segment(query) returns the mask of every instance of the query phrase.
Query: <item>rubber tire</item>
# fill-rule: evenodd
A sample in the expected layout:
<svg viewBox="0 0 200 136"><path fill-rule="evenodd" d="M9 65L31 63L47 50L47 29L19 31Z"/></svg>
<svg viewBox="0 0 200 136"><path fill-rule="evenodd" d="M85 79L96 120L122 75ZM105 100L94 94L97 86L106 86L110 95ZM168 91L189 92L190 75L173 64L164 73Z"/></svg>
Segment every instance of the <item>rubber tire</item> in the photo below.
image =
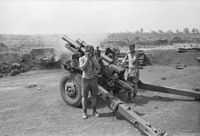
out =
<svg viewBox="0 0 200 136"><path fill-rule="evenodd" d="M80 107L81 105L81 75L79 74L71 74L67 76L65 76L63 77L60 82L60 93L62 98L66 104L76 107ZM67 95L65 93L65 86L66 82L70 81L68 80L74 80L77 87L77 93L76 97L72 99L71 97L67 97Z"/></svg>

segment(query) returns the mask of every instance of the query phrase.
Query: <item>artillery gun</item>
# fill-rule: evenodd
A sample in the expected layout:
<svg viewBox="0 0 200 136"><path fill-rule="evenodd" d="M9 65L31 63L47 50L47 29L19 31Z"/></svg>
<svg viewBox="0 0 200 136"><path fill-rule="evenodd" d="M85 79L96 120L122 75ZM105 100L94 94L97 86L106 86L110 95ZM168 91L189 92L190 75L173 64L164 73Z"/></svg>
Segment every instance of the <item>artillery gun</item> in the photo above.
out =
<svg viewBox="0 0 200 136"><path fill-rule="evenodd" d="M123 77L124 68L120 66L113 64L113 60L106 56L101 54L100 60L101 64L101 70L100 74L98 78L98 82L99 96L106 102L108 106L113 112L117 112L136 127L143 133L148 136L167 136L168 134L164 131L160 129L156 129L148 122L143 119L133 111L133 109L115 95L115 93L119 93L123 88L126 92L133 91L134 87L134 84L124 80ZM84 49L87 44L79 39L75 41L66 36L61 38L66 42L65 47L73 52L72 59L65 64L63 64L65 69L70 73L63 77L60 83L60 92L63 99L67 104L74 106L80 106L81 102L81 71L78 65L78 60L84 53ZM190 97L194 97L196 99L200 99L200 93L190 91L180 90L164 87L157 86L149 84L146 84L139 80L138 85L138 89L145 89L150 91L154 91L173 94L186 96ZM111 92L115 92L114 94Z"/></svg>

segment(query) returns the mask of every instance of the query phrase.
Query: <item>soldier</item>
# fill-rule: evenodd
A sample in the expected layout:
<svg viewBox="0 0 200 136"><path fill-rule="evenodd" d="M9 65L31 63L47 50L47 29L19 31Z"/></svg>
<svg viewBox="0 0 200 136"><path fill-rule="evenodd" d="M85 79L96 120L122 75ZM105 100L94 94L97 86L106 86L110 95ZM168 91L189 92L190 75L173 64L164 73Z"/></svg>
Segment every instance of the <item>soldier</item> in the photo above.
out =
<svg viewBox="0 0 200 136"><path fill-rule="evenodd" d="M95 54L97 57L99 59L101 55L101 50L100 52L99 46L97 46L95 52Z"/></svg>
<svg viewBox="0 0 200 136"><path fill-rule="evenodd" d="M82 101L83 115L83 119L87 119L88 118L87 111L87 102L89 91L90 91L93 98L92 97L93 101L92 107L93 109L93 115L97 117L99 116L99 114L96 110L97 98L98 89L97 82L97 76L100 70L100 66L97 60L95 55L94 54L94 48L91 46L86 46L85 51L85 55L79 59L80 67L82 71Z"/></svg>
<svg viewBox="0 0 200 136"><path fill-rule="evenodd" d="M110 50L109 46L107 49L106 47L105 54L105 55L112 59L114 58L114 52L112 50L111 48Z"/></svg>
<svg viewBox="0 0 200 136"><path fill-rule="evenodd" d="M136 96L138 86L137 85L137 84L139 80L139 71L138 66L137 55L135 49L135 44L133 44L129 46L129 52L124 58L122 61L122 64L126 64L125 63L128 59L128 66L126 70L125 69L124 79L132 83L133 83L134 89L135 90L130 91L132 92L128 94L130 99L131 98L132 98Z"/></svg>

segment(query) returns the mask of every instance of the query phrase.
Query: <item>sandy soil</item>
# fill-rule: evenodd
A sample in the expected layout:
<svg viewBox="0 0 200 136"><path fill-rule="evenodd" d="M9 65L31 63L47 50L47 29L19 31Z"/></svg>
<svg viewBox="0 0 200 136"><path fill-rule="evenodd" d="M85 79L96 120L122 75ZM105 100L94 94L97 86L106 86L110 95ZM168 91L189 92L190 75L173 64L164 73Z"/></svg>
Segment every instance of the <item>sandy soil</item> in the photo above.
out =
<svg viewBox="0 0 200 136"><path fill-rule="evenodd" d="M61 70L45 70L41 71L32 71L13 77L8 77L0 79L0 135L3 136L68 136L91 136L95 135L100 136L108 136L112 135L119 136L141 136L140 132L130 124L124 120L120 120L116 119L108 108L101 101L99 105L99 111L103 116L99 118L91 117L87 120L83 120L81 117L81 109L68 106L62 100L59 93L58 85L60 78L66 73ZM146 91L140 91L133 103L130 103L131 106L135 107L135 111L143 118L151 122L154 127L165 129L170 134L181 136L200 136L200 103L188 98L179 96L175 96L167 94L162 94ZM173 67L159 66L149 66L141 70L141 79L145 82L161 85L169 86L177 88L189 89L200 88L200 67L188 67L182 70L177 70ZM27 88L33 84L38 85L32 88ZM167 80L162 80L164 76Z"/></svg>

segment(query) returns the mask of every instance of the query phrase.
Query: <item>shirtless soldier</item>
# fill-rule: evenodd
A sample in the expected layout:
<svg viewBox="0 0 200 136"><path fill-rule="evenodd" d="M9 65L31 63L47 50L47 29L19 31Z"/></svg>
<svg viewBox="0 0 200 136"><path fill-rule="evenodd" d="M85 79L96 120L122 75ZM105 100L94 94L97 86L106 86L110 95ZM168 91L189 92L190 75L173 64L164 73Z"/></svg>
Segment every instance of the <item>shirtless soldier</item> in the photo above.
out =
<svg viewBox="0 0 200 136"><path fill-rule="evenodd" d="M137 55L135 49L135 44L133 44L129 46L129 51L127 55L126 55L122 61L122 64L126 64L125 63L128 59L128 67L125 71L125 75L124 76L125 80L129 81L130 82L134 85L134 90L130 93L129 94L129 98L132 98L136 96L137 91L138 87L137 84L139 80L139 71L138 66Z"/></svg>

